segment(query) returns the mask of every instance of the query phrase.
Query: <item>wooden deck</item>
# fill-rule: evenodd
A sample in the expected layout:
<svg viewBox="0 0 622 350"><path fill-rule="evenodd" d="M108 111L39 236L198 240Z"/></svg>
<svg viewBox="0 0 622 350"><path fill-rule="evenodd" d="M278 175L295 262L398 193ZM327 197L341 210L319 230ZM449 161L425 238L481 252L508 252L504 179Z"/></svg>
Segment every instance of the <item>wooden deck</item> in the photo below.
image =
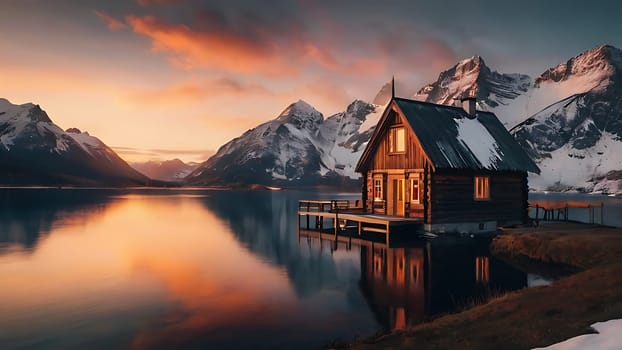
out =
<svg viewBox="0 0 622 350"><path fill-rule="evenodd" d="M299 221L298 225L299 229L312 230L320 232L328 232L329 228L333 233L336 240L344 232L355 232L357 237L361 237L364 233L369 232L384 234L385 244L389 244L391 232L397 228L418 231L423 235L423 222L422 218L411 218L372 214L367 214L363 210L361 201L335 200L300 200L299 204L298 217ZM331 222L327 225L326 221Z"/></svg>

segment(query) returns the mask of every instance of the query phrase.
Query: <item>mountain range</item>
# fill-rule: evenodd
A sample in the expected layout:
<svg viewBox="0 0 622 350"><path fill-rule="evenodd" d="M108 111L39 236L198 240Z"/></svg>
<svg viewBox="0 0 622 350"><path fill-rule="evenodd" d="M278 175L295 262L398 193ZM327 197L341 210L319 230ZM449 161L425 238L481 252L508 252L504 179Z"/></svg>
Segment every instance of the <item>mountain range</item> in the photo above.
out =
<svg viewBox="0 0 622 350"><path fill-rule="evenodd" d="M152 160L144 162L135 162L129 163L131 167L152 179L157 180L175 182L180 182L200 164L193 162L185 163L181 160L176 158L175 159L162 161Z"/></svg>
<svg viewBox="0 0 622 350"><path fill-rule="evenodd" d="M128 186L154 184L148 177L169 181L180 181L188 185L245 186L256 184L284 187L301 187L322 185L360 187L360 179L354 169L391 95L391 84L387 82L370 102L354 100L340 112L327 117L303 100L292 103L273 119L259 125L225 144L204 163L187 165L179 160L133 164L135 170L99 139L75 128L64 130L53 123L45 111L35 104L14 105L5 99L0 99L0 179L0 185L43 185ZM409 96L414 99L439 104L453 104L456 99L467 94L477 97L478 109L493 112L534 159L542 170L541 175L529 174L529 184L532 189L557 191L576 190L588 192L622 193L622 50L602 44L547 69L535 78L525 74L497 72L486 65L482 57L476 56L461 61L439 74L438 79L414 91Z"/></svg>
<svg viewBox="0 0 622 350"><path fill-rule="evenodd" d="M601 45L579 54L545 71L535 79L523 74L504 74L492 71L485 64L482 58L477 56L460 62L455 66L441 73L437 81L427 85L416 93L413 98L433 103L448 104L462 94L476 94L479 109L494 112L520 143L537 162L542 171L540 175L529 174L529 186L537 190L598 192L613 193L622 192L622 183L619 171L622 167L622 52L613 46Z"/></svg>
<svg viewBox="0 0 622 350"><path fill-rule="evenodd" d="M149 179L132 168L109 147L97 138L75 128L71 128L64 131L54 123L40 106L30 103L19 105L12 104L8 100L0 98L0 163L2 167L0 174L0 185L51 185L55 186L66 185L91 186L142 186L150 183Z"/></svg>
<svg viewBox="0 0 622 350"><path fill-rule="evenodd" d="M530 188L538 190L572 190L612 193L622 192L622 107L622 50L602 44L545 71L535 78L519 73L500 73L489 68L482 57L476 56L461 61L441 73L436 81L425 85L410 96L414 99L439 104L453 104L456 99L467 94L476 96L478 109L494 112L505 126L536 161L543 173L529 175ZM390 96L391 85L385 83L371 103L356 99L340 113L324 118L321 113L304 101L293 103L274 119L258 126L222 146L215 155L201 165L186 178L187 183L198 185L226 185L256 183L287 186L350 182L358 178L354 168Z"/></svg>

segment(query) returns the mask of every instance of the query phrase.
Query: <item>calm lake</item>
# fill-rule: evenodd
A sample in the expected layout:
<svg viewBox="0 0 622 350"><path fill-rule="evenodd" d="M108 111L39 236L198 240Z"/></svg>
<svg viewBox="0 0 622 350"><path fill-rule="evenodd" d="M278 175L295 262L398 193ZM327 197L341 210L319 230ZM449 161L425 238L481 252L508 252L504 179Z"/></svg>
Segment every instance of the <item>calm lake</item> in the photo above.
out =
<svg viewBox="0 0 622 350"><path fill-rule="evenodd" d="M435 315L459 310L484 300L491 295L547 282L546 278L516 269L489 256L486 242L475 239L443 239L415 242L403 247L388 248L382 244L351 246L317 238L299 237L297 227L297 200L305 198L353 198L357 196L284 191L100 190L0 189L0 349L216 348L265 349L285 348L308 349L322 348L336 339L347 340L421 322Z"/></svg>

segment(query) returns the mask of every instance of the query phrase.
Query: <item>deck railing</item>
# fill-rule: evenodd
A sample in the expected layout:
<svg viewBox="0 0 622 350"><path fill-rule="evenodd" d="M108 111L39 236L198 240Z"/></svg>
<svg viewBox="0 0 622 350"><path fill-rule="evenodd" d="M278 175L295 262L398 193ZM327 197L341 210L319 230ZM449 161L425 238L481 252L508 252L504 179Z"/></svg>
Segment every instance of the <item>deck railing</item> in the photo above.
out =
<svg viewBox="0 0 622 350"><path fill-rule="evenodd" d="M386 212L386 201L384 200L376 200L372 201L372 209L373 213L385 214Z"/></svg>
<svg viewBox="0 0 622 350"><path fill-rule="evenodd" d="M354 210L359 210L363 208L361 200L300 200L298 207L299 211L316 212L338 212Z"/></svg>

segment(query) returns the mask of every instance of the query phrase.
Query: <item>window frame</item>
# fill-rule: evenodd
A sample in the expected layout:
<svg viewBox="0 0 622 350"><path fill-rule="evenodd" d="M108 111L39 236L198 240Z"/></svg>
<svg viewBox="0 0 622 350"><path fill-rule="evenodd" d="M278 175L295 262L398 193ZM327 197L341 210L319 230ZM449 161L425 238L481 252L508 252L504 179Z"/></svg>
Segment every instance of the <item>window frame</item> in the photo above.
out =
<svg viewBox="0 0 622 350"><path fill-rule="evenodd" d="M474 177L474 199L477 201L490 201L490 176L478 175ZM481 183L481 188L479 187Z"/></svg>
<svg viewBox="0 0 622 350"><path fill-rule="evenodd" d="M389 130L388 150L388 154L404 154L406 151L406 131L404 125L398 125L396 126L392 126ZM402 135L402 141L401 143L402 149L398 149L399 144L400 146L398 135L400 132Z"/></svg>
<svg viewBox="0 0 622 350"><path fill-rule="evenodd" d="M418 173L415 176L410 178L410 203L415 204L421 204L421 192L420 194L421 186L421 180ZM415 189L414 184L416 181L417 185L416 190ZM414 198L415 192L417 198Z"/></svg>
<svg viewBox="0 0 622 350"><path fill-rule="evenodd" d="M383 201L384 199L384 190L383 181L382 177L373 177L373 185L372 183L373 189L373 200L376 201ZM376 195L379 194L379 196ZM378 191L376 190L379 189Z"/></svg>

